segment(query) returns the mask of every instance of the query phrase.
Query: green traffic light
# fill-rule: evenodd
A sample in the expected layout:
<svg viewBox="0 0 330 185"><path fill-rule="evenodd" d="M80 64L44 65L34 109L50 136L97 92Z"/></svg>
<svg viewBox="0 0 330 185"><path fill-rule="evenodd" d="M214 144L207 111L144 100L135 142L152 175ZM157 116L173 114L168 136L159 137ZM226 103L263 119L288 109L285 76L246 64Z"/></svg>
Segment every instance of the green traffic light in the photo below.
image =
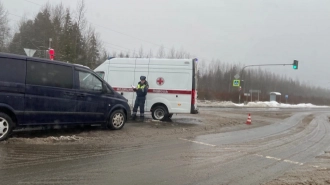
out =
<svg viewBox="0 0 330 185"><path fill-rule="evenodd" d="M294 60L293 65L293 69L298 69L298 61L296 60Z"/></svg>

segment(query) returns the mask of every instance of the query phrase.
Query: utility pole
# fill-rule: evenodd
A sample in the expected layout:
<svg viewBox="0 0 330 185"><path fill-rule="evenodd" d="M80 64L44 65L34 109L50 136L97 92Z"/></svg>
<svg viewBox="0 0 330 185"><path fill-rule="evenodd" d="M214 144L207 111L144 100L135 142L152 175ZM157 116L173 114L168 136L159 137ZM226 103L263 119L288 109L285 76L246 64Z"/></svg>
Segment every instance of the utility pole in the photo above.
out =
<svg viewBox="0 0 330 185"><path fill-rule="evenodd" d="M49 38L49 49L51 49L51 46L52 38Z"/></svg>

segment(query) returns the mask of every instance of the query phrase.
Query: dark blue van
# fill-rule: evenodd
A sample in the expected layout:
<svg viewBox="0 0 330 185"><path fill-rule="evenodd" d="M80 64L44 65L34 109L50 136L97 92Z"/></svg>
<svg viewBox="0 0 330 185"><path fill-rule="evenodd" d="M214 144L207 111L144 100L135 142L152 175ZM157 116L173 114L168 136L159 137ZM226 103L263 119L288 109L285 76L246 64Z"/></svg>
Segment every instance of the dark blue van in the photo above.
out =
<svg viewBox="0 0 330 185"><path fill-rule="evenodd" d="M12 130L17 127L52 125L85 124L102 124L105 128L115 130L121 129L130 116L131 111L126 99L122 96L113 90L111 86L95 73L87 67L62 62L16 55L0 53L0 141L4 140L9 137Z"/></svg>

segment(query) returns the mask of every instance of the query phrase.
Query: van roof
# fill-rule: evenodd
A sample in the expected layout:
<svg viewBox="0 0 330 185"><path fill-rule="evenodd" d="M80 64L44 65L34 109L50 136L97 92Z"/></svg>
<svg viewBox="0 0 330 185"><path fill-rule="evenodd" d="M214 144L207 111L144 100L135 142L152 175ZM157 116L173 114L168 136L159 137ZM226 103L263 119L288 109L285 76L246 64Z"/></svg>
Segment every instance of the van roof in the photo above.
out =
<svg viewBox="0 0 330 185"><path fill-rule="evenodd" d="M82 67L90 69L89 67L77 64L68 63L61 61L52 60L44 58L30 57L22 55L13 54L5 53L1 53L0 51L0 57L3 58L11 58L24 60L31 59L29 60L40 61L46 61L50 63L64 65L71 66L75 66Z"/></svg>
<svg viewBox="0 0 330 185"><path fill-rule="evenodd" d="M13 54L7 53L1 53L0 51L0 57L5 58L12 58L25 60L27 57L28 56L20 55Z"/></svg>

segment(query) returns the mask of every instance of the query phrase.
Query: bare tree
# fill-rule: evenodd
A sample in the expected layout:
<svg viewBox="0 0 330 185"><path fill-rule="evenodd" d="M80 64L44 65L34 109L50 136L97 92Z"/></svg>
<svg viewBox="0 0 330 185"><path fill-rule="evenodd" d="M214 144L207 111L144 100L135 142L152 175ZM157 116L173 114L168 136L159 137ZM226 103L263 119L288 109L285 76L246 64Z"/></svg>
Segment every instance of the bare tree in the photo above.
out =
<svg viewBox="0 0 330 185"><path fill-rule="evenodd" d="M139 57L139 54L134 50L133 50L131 55L129 56L133 56L131 57L135 58Z"/></svg>
<svg viewBox="0 0 330 185"><path fill-rule="evenodd" d="M86 11L86 9L85 0L80 0L82 1L78 2L76 9L76 21L79 28L81 32L85 32L84 31L86 27L87 21L85 17Z"/></svg>
<svg viewBox="0 0 330 185"><path fill-rule="evenodd" d="M58 21L60 24L60 26L63 26L64 25L65 13L65 9L62 3L59 4L55 6L51 9L51 18L52 22Z"/></svg>
<svg viewBox="0 0 330 185"><path fill-rule="evenodd" d="M149 51L148 58L152 58L153 57L153 53L151 48Z"/></svg>
<svg viewBox="0 0 330 185"><path fill-rule="evenodd" d="M161 45L158 51L157 56L159 58L164 58L165 56L165 50L163 45Z"/></svg>
<svg viewBox="0 0 330 185"><path fill-rule="evenodd" d="M184 58L184 55L185 53L182 47L179 52L178 50L176 53L176 57L174 58L180 59Z"/></svg>
<svg viewBox="0 0 330 185"><path fill-rule="evenodd" d="M124 54L121 52L120 51L119 58L124 58Z"/></svg>
<svg viewBox="0 0 330 185"><path fill-rule="evenodd" d="M117 57L117 53L115 51L112 53L112 57Z"/></svg>
<svg viewBox="0 0 330 185"><path fill-rule="evenodd" d="M172 47L168 54L168 58L174 59L176 56L175 57L176 52L174 47Z"/></svg>
<svg viewBox="0 0 330 185"><path fill-rule="evenodd" d="M185 54L185 58L191 58L191 57L190 53L186 52Z"/></svg>
<svg viewBox="0 0 330 185"><path fill-rule="evenodd" d="M8 22L8 17L7 19L8 12L6 11L5 10L3 5L0 1L0 51L2 51L6 50L7 45L9 41L10 34L10 30Z"/></svg>
<svg viewBox="0 0 330 185"><path fill-rule="evenodd" d="M142 45L141 46L139 50L138 57L143 58L144 57L144 53Z"/></svg>
<svg viewBox="0 0 330 185"><path fill-rule="evenodd" d="M77 48L78 40L80 37L81 36L77 33L83 33L86 27L86 21L85 17L86 9L84 0L82 0L77 4L76 17L76 21L78 29L76 34L75 37L75 41L74 48L75 46L74 53L75 56L81 52L76 50L78 49ZM99 49L101 49L101 44L102 43L98 42Z"/></svg>

